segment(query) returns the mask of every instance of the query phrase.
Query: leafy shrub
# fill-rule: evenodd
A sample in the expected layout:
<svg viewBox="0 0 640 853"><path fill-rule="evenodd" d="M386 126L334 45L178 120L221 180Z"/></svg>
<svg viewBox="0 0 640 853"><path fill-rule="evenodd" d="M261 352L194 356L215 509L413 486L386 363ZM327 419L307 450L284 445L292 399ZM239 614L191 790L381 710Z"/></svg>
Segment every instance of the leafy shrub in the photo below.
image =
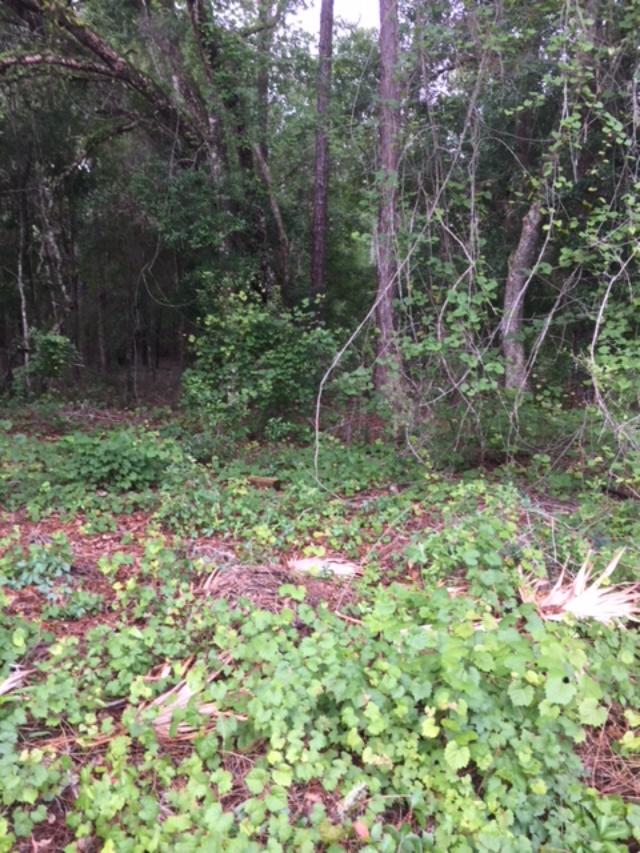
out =
<svg viewBox="0 0 640 853"><path fill-rule="evenodd" d="M629 301L617 300L616 309L608 313L599 336L594 363L585 358L585 366L592 380L615 413L622 417L632 412L637 413L640 408L640 343L638 339L638 319L640 308L640 298L635 294Z"/></svg>
<svg viewBox="0 0 640 853"><path fill-rule="evenodd" d="M102 434L85 434L79 433L61 438L58 445L66 461L60 475L61 479L70 482L80 482L92 487L105 488L116 493L142 489L159 484L166 475L168 466L183 459L181 452L175 443L159 440L157 434L125 428Z"/></svg>
<svg viewBox="0 0 640 853"><path fill-rule="evenodd" d="M67 537L61 533L56 533L49 544L30 544L26 551L17 545L7 549L0 559L0 584L16 589L31 585L35 586L40 592L48 593L57 581L69 575L72 567L73 556Z"/></svg>
<svg viewBox="0 0 640 853"><path fill-rule="evenodd" d="M36 519L53 510L101 509L110 512L126 512L153 502L151 488L171 479L184 466L189 464L176 442L160 438L156 433L124 428L104 433L73 433L54 441L43 442L26 435L0 433L0 499L9 509L26 506L31 518Z"/></svg>
<svg viewBox="0 0 640 853"><path fill-rule="evenodd" d="M49 640L50 634L43 635L38 626L11 613L7 603L6 595L0 590L0 682L8 675L10 666L15 664L22 660L41 639Z"/></svg>
<svg viewBox="0 0 640 853"><path fill-rule="evenodd" d="M85 616L94 614L99 612L103 609L104 601L104 596L100 594L80 589L77 589L70 592L66 598L62 603L48 605L43 611L43 618L50 620L58 619L67 620L81 619Z"/></svg>
<svg viewBox="0 0 640 853"><path fill-rule="evenodd" d="M27 366L14 371L14 391L22 395L33 392L41 393L49 388L53 380L60 378L71 365L79 360L78 352L69 338L64 335L54 332L46 332L39 330L31 330L29 338L30 358Z"/></svg>
<svg viewBox="0 0 640 853"><path fill-rule="evenodd" d="M522 499L512 486L500 486L489 488L482 480L462 484L452 490L450 503L446 507L441 529L419 536L406 548L405 555L410 562L422 566L423 576L431 582L452 577L463 578L469 583L470 592L495 605L500 601L502 607L508 604L514 605L517 599L516 592L519 583L518 566L523 567L528 571L540 572L544 566L543 553L522 540L520 518L522 510Z"/></svg>
<svg viewBox="0 0 640 853"><path fill-rule="evenodd" d="M125 583L115 581L120 568L134 561L127 549L101 557L97 567L114 586L110 623L50 643L47 653L29 657L38 629L0 612L0 663L36 669L23 688L0 700L0 849L18 849L37 823L51 816L51 800L64 796L67 825L81 848L86 837L112 850L197 848L256 853L265 848L277 850L450 851L531 851L545 849L623 853L640 837L640 808L617 797L603 797L591 788L580 759L581 744L601 728L611 707L638 708L640 691L633 674L640 652L639 633L609 627L542 622L532 607L517 603L518 564L531 572L552 556L562 561L590 543L607 549L636 534L637 514L630 502L612 504L605 495L592 493L581 514L564 512L553 530L523 491L484 479L445 479L393 447L375 443L365 447L324 441L319 455L322 488L315 479L311 453L290 445L248 445L246 455L209 468L169 462L154 497L164 524L183 531L203 530L227 539L240 564L273 561L273 545L319 555L326 549L364 559L366 576L356 582L357 598L333 614L300 583L272 591L278 612L266 612L243 600L235 606L197 592L199 577L217 567L234 574L216 541L209 559L195 560L189 544L153 534ZM20 455L27 477L47 477L58 500L58 465L67 466L69 447L12 436L13 448L2 459L1 473ZM180 742L181 756L159 739L150 702L185 678L192 700L174 710L172 724L192 727L193 743ZM103 606L95 593L55 588L56 600L43 611L47 618L77 619ZM415 538L405 555L397 555L403 583L381 587L374 554L381 558L391 537L397 552L410 534ZM46 744L62 732L83 754L80 762ZM437 584L455 574L469 589L455 598ZM88 474L75 472L71 487L86 495ZM410 583L407 558L421 568L420 583ZM637 726L634 722L620 749L633 748ZM273 486L257 487L259 477L273 479Z"/></svg>
<svg viewBox="0 0 640 853"><path fill-rule="evenodd" d="M209 471L201 470L184 479L180 491L170 482L159 489L160 504L156 516L163 524L183 534L230 535L250 546L255 557L260 550L275 545L298 546L305 535L324 542L330 547L347 552L361 544L365 535L378 537L388 515L394 518L398 515L397 496L373 496L360 506L367 510L354 516L349 504L337 495L349 497L380 486L391 477L401 484L423 472L414 459L401 457L395 448L376 443L369 446L343 445L335 440L325 439L319 455L320 484L315 477L312 451L285 444L260 448L254 446L249 458L238 457L217 468L214 480ZM274 479L274 487L262 488L256 484L254 474Z"/></svg>
<svg viewBox="0 0 640 853"><path fill-rule="evenodd" d="M243 292L229 295L219 302L215 313L208 314L204 320L204 331L194 341L196 364L184 377L184 400L186 405L201 413L211 424L232 426L250 432L260 431L269 419L301 413L308 409L316 391L317 384L335 349L336 343L333 333L312 323L310 317L300 312L287 312L272 305L265 306Z"/></svg>
<svg viewBox="0 0 640 853"><path fill-rule="evenodd" d="M498 619L483 603L449 597L444 590L393 587L378 592L354 625L300 602L278 613L231 610L224 602L194 601L186 587L164 582L161 594L151 596L144 628L122 622L116 629L101 627L88 634L86 657L78 656L77 640L70 637L57 644L54 659L40 662L41 678L28 691L32 719L77 730L92 738L112 733L105 755L87 761L79 773L77 798L69 807L68 824L79 836L93 835L116 849L170 848L178 833L189 833L190 845L257 853L265 842L275 849L307 851L356 844L354 821L369 834L363 850L457 850L531 851L546 848L622 853L639 833L640 808L615 797L601 797L588 787L576 748L588 729L601 726L613 695L632 708L640 697L627 669L638 651L637 634L594 629L593 637L578 636L570 626L543 624L528 607ZM179 763L158 749L152 715L140 714L140 704L172 687L183 670L179 664L168 676L150 682L146 675L156 664L198 657L189 680L193 701L174 710L173 720L195 728L193 747ZM289 809L289 801L318 783L342 811L339 818L320 801L301 812ZM21 804L27 782L13 771L7 799L14 831L23 832ZM127 698L119 733L93 711L109 697ZM243 798L224 803L235 782L224 759L228 753L242 754ZM47 800L53 780L46 773L29 794ZM198 709L217 708L213 727ZM210 680L206 674L223 669L225 678ZM161 817L161 803L170 805L170 815ZM20 723L10 718L5 724L10 731ZM59 757L48 768L62 770ZM233 667L224 663L232 648Z"/></svg>

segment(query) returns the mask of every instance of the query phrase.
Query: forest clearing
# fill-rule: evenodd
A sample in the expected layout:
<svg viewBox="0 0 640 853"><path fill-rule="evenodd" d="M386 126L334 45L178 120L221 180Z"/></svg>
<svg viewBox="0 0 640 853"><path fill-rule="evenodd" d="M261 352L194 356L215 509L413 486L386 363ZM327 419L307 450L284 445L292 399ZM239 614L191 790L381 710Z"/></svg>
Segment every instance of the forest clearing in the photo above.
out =
<svg viewBox="0 0 640 853"><path fill-rule="evenodd" d="M640 850L640 150L640 2L632 0L379 0L371 28L372 3L282 0L0 0L0 852L131 853L187 851L614 853Z"/></svg>

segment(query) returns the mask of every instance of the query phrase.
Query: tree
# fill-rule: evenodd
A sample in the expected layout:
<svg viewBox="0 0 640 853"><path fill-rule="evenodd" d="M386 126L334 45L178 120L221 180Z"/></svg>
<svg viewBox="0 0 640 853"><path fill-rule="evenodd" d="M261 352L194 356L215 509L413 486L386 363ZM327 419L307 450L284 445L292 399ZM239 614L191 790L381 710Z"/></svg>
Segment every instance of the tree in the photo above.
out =
<svg viewBox="0 0 640 853"><path fill-rule="evenodd" d="M513 390L522 391L527 389L527 361L524 343L522 339L523 327L525 293L538 252L541 226L543 218L541 203L537 198L529 208L523 220L520 238L509 263L503 302L503 318L501 326L502 348L505 364L505 388Z"/></svg>
<svg viewBox="0 0 640 853"><path fill-rule="evenodd" d="M456 448L491 439L496 410L508 414L509 429L518 430L517 407L534 405L541 381L582 389L591 379L591 393L613 429L617 402L627 393L615 377L635 359L630 342L636 329L638 257L633 251L638 224L637 8L606 0L482 2L381 3L378 53L373 31L331 26L331 0L322 7L319 63L309 48L310 36L280 23L298 0L202 0L116 3L112 0L1 0L3 53L0 57L0 268L0 348L13 367L25 362L29 331L58 328L72 339L87 364L108 371L152 364L197 330L198 316L216 313L228 293L253 291L277 313L285 306L302 325L304 313L294 310L309 294L322 295L326 325L362 330L375 313L375 366L367 338L355 356L366 401L371 373L380 394L425 436L433 424L454 424ZM326 212L330 165L331 216Z"/></svg>
<svg viewBox="0 0 640 853"><path fill-rule="evenodd" d="M313 205L311 260L311 296L316 299L326 293L327 209L328 205L329 155L328 118L331 94L332 48L333 24L333 0L322 0L320 23L319 52L319 65L317 91L317 126L316 130Z"/></svg>
<svg viewBox="0 0 640 853"><path fill-rule="evenodd" d="M380 60L379 164L380 186L379 213L376 244L377 272L376 321L378 334L377 357L374 381L376 390L389 395L392 389L392 361L395 370L399 369L399 356L394 331L394 310L393 306L397 283L398 269L396 254L396 243L398 228L398 182L400 115L400 85L398 71L399 37L397 0L380 0L380 34L379 38Z"/></svg>
<svg viewBox="0 0 640 853"><path fill-rule="evenodd" d="M11 212L12 234L5 245L26 247L21 265L12 250L10 262L23 283L19 314L38 327L58 326L78 344L92 321L98 326L99 355L87 352L88 360L105 367L144 359L145 364L157 363L162 328L166 337L195 315L194 289L205 270L238 271L238 278L256 289L275 276L263 274L263 258L271 259L285 282L287 265L286 219L277 198L278 188L268 162L267 118L273 38L284 17L286 0L264 0L259 9L220 9L200 0L181 5L113 4L90 0L74 5L36 0L1 0L4 51L0 60L1 94L19 92L25 139L39 139L38 157L32 158L24 240L20 241L20 218ZM57 89L64 85L70 96L65 106L72 118L83 111L79 122L44 127L49 113L29 104L28 93ZM19 174L29 163L24 143L14 172L6 169L1 177L20 198ZM96 194L79 213L78 184L92 185ZM16 331L6 324L2 334L8 352L15 351ZM173 304L187 305L171 319ZM99 263L89 253L103 254L106 261ZM169 339L164 351L176 352Z"/></svg>

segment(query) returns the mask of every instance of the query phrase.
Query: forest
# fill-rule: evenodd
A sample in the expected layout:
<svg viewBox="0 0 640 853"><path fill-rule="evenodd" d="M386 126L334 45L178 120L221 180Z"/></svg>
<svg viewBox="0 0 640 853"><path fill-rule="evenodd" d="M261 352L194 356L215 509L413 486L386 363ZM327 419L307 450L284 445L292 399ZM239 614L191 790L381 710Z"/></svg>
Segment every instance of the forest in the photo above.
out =
<svg viewBox="0 0 640 853"><path fill-rule="evenodd" d="M374 851L385 853L623 853L640 847L640 0L367 0L379 24L362 27L347 0L219 0L0 0L0 852L130 853Z"/></svg>

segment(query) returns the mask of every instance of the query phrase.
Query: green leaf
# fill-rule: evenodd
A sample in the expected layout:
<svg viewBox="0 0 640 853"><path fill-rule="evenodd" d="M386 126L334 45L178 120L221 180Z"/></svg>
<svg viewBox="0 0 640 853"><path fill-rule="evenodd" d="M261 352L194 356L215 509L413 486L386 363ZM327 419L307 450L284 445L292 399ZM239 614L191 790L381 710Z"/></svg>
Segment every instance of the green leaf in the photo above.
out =
<svg viewBox="0 0 640 853"><path fill-rule="evenodd" d="M293 778L293 773L292 768L284 765L272 772L273 780L279 785L286 788L291 785Z"/></svg>
<svg viewBox="0 0 640 853"><path fill-rule="evenodd" d="M280 811L287 808L288 802L287 793L284 788L280 787L281 788L274 788L265 798L265 804L270 811L275 812Z"/></svg>
<svg viewBox="0 0 640 853"><path fill-rule="evenodd" d="M607 709L599 704L595 698L585 698L579 703L578 710L581 723L585 725L597 727L603 725L607 718L608 714Z"/></svg>
<svg viewBox="0 0 640 853"><path fill-rule="evenodd" d="M12 642L15 647L20 650L24 650L26 646L26 631L22 628L18 628L13 631L12 637Z"/></svg>
<svg viewBox="0 0 640 853"><path fill-rule="evenodd" d="M479 551L473 548L466 548L461 554L462 559L468 566L472 567L476 566L481 555Z"/></svg>
<svg viewBox="0 0 640 853"><path fill-rule="evenodd" d="M517 681L513 681L508 688L508 694L514 706L520 707L529 706L533 700L534 696L534 689L529 685L524 685Z"/></svg>
<svg viewBox="0 0 640 853"><path fill-rule="evenodd" d="M262 792L269 778L269 772L263 768L254 768L245 778L245 783L250 792L254 794L258 794Z"/></svg>
<svg viewBox="0 0 640 853"><path fill-rule="evenodd" d="M421 726L421 733L423 737L431 739L436 737L440 731L440 727L435 722L433 716L425 716Z"/></svg>
<svg viewBox="0 0 640 853"><path fill-rule="evenodd" d="M548 700L552 703L560 705L566 705L574 698L576 691L576 687L572 684L561 677L555 676L548 679L545 686L545 693Z"/></svg>
<svg viewBox="0 0 640 853"><path fill-rule="evenodd" d="M464 746L460 746L454 741L450 741L447 746L444 753L446 763L452 770L457 771L462 769L468 765L471 756L468 747Z"/></svg>
<svg viewBox="0 0 640 853"><path fill-rule="evenodd" d="M171 833L181 833L187 831L191 825L191 817L187 814L180 814L178 815L172 815L166 818L163 824L164 832Z"/></svg>
<svg viewBox="0 0 640 853"><path fill-rule="evenodd" d="M535 779L531 784L531 789L533 793L542 796L547 793L547 787L545 782L541 779Z"/></svg>
<svg viewBox="0 0 640 853"><path fill-rule="evenodd" d="M220 769L214 774L216 783L217 782L219 795L223 795L229 793L233 787L233 775L228 771Z"/></svg>
<svg viewBox="0 0 640 853"><path fill-rule="evenodd" d="M306 596L306 588L302 586L291 584L284 584L278 588L278 594L283 597L288 597L298 601L303 601Z"/></svg>

